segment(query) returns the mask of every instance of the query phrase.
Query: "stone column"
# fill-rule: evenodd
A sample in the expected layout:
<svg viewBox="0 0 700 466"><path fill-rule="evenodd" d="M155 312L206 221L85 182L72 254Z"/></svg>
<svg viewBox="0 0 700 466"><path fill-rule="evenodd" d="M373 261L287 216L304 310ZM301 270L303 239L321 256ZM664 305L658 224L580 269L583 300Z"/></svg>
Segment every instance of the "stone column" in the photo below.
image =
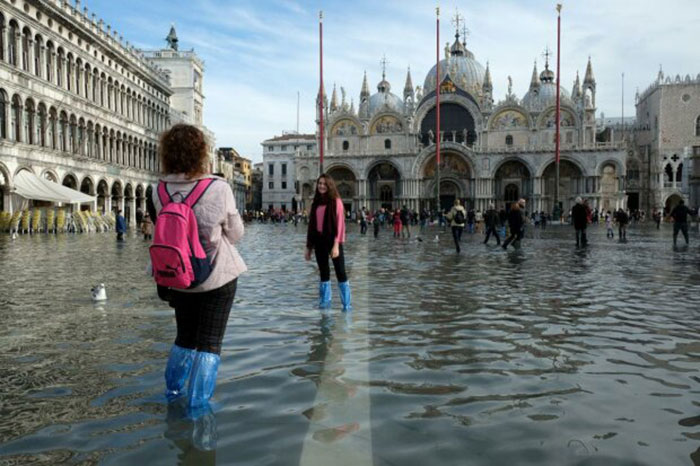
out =
<svg viewBox="0 0 700 466"><path fill-rule="evenodd" d="M0 28L0 33L2 36L3 49L2 50L2 61L7 62L8 62L9 52L9 43L8 32L9 28L6 26L2 26L4 27Z"/></svg>
<svg viewBox="0 0 700 466"><path fill-rule="evenodd" d="M34 41L31 37L27 42L28 49L27 52L27 59L28 61L27 66L28 70L27 70L30 74L34 74Z"/></svg>

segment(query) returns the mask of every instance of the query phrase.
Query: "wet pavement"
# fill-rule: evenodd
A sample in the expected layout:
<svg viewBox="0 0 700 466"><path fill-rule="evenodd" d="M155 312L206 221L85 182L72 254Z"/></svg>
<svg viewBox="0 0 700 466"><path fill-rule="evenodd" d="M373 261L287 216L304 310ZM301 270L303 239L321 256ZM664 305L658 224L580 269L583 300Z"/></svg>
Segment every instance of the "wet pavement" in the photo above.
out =
<svg viewBox="0 0 700 466"><path fill-rule="evenodd" d="M626 243L606 239L604 226L591 226L589 247L576 250L572 228L558 225L543 231L530 228L519 251L481 245L481 235L465 235L461 254L455 254L450 234L433 227L406 240L395 240L387 229L376 240L351 226L346 251L355 309L350 315L342 314L334 279L334 312L323 317L315 307L318 279L315 264L303 261L304 226L250 224L240 250L250 269L241 279L228 327L214 402L215 413L195 423L184 419L177 405L168 406L162 397L164 364L176 330L172 311L155 296L153 284L145 274L148 246L135 235L118 245L111 234L0 237L0 407L0 464L299 465L501 465L700 465L700 236L693 230L689 248L672 249L671 227L631 226ZM104 281L109 300L98 306L90 300L90 287Z"/></svg>

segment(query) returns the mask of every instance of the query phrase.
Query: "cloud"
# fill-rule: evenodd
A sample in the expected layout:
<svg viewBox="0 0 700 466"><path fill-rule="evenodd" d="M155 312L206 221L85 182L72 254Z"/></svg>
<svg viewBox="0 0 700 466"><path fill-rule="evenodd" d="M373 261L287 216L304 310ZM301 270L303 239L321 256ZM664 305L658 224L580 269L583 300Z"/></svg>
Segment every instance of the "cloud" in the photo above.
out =
<svg viewBox="0 0 700 466"><path fill-rule="evenodd" d="M423 0L353 0L198 0L176 2L128 0L117 2L94 0L90 7L96 9L132 42L160 47L172 21L176 23L182 49L194 48L207 65L204 80L206 125L216 133L219 146L233 146L252 159L261 159L261 141L296 127L297 92L301 92L300 131L315 132L315 97L318 90L318 9L324 8L324 77L328 94L334 82L344 87L357 106L363 74L366 69L372 93L381 78L380 60L385 53L389 62L386 73L394 92L401 96L407 68L410 64L414 85L423 85L424 78L435 62L435 3ZM634 115L634 89L644 90L654 79L661 63L666 73L697 76L700 53L695 32L700 29L700 10L696 0L665 0L662 7L657 0L639 0L633 3L604 0L566 1L562 13L562 85L570 91L578 69L582 77L590 55L597 83L597 109L612 117L621 113L621 72L625 72L625 115ZM450 22L457 6L465 17L469 31L467 46L484 66L489 62L497 102L506 95L508 76L513 77L513 90L520 98L528 91L534 59L543 70L545 46L556 52L556 13L553 3L536 0L502 0L486 2L441 1L441 55L445 41L454 42L454 28ZM555 55L549 64L555 69Z"/></svg>

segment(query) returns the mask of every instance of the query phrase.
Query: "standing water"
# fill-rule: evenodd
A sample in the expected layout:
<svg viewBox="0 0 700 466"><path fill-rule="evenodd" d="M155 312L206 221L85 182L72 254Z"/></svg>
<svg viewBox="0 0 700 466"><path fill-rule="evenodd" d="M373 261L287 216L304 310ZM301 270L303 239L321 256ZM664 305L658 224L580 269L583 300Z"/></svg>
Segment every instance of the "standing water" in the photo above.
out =
<svg viewBox="0 0 700 466"><path fill-rule="evenodd" d="M673 251L669 228L631 227L626 244L606 239L604 226L589 228L590 247L576 250L570 226L531 231L519 251L482 245L480 235L465 235L461 255L455 254L450 233L433 228L418 234L425 241L392 239L389 229L381 232L378 240L350 229L346 251L355 310L342 315L333 276L333 312L323 316L316 308L318 278L315 263L303 261L304 226L259 224L249 226L240 250L251 271L241 277L224 344L212 415L195 422L184 419L176 404L168 407L163 396L163 370L176 328L172 310L156 297L154 283L146 276L147 244L135 235L119 244L108 234L0 237L0 407L0 464L364 465L700 465L700 238L693 232L690 247ZM92 302L90 289L104 282L108 301Z"/></svg>

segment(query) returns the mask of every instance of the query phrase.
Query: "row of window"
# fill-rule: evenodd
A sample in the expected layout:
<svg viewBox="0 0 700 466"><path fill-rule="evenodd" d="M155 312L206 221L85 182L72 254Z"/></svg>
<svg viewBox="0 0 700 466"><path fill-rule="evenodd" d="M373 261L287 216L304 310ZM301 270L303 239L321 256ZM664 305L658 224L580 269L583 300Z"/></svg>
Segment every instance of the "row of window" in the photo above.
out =
<svg viewBox="0 0 700 466"><path fill-rule="evenodd" d="M698 116L696 120L695 131L695 135L699 137L700 137L700 116Z"/></svg>
<svg viewBox="0 0 700 466"><path fill-rule="evenodd" d="M0 89L0 139L20 142L79 155L128 167L153 171L159 170L159 162L156 155L156 145L124 132L114 130L72 114L68 115L65 111L59 110L52 106L48 108L42 101L37 106L31 97L23 103L19 95L15 94L9 103L4 89Z"/></svg>
<svg viewBox="0 0 700 466"><path fill-rule="evenodd" d="M279 147L279 151L283 152L288 150L288 146L286 145L282 145L280 146ZM304 147L300 145L295 144L294 146L293 144L293 150L296 151ZM310 152L313 148L313 145L309 144L305 146L306 150ZM268 152L272 152L274 151L276 146L272 145L271 145L269 146L268 147Z"/></svg>
<svg viewBox="0 0 700 466"><path fill-rule="evenodd" d="M6 27L4 18L0 13L0 60L34 75L88 100L104 108L115 112L125 118L158 132L169 126L167 108L159 105L109 76L70 52L66 53L62 46L56 47L51 40L45 41L39 33L33 37L31 32L27 26L20 33L18 24L13 18Z"/></svg>
<svg viewBox="0 0 700 466"><path fill-rule="evenodd" d="M282 190L286 190L287 188L287 183L286 181L282 181L281 184L281 188ZM270 191L271 190L275 189L274 186L274 181L273 183L272 181L268 183L268 187Z"/></svg>
<svg viewBox="0 0 700 466"><path fill-rule="evenodd" d="M274 176L274 168L275 164L273 163L268 163L268 175L270 176ZM281 175L283 176L287 176L287 163L281 163Z"/></svg>

